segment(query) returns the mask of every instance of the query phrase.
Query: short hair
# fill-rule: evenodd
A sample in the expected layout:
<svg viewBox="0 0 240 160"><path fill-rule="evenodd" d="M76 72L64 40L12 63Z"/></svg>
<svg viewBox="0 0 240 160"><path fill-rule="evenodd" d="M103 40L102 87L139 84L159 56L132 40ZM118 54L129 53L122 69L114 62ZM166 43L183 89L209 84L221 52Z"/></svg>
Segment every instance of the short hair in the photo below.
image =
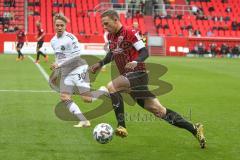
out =
<svg viewBox="0 0 240 160"><path fill-rule="evenodd" d="M36 25L41 25L41 24L40 20L37 20L36 23Z"/></svg>
<svg viewBox="0 0 240 160"><path fill-rule="evenodd" d="M68 23L69 22L68 18L61 13L56 13L54 17L54 22L56 22L56 20L62 20L63 22Z"/></svg>
<svg viewBox="0 0 240 160"><path fill-rule="evenodd" d="M114 20L116 18L119 20L120 19L118 13L114 10L108 10L104 11L101 15L101 18L109 16L108 17Z"/></svg>

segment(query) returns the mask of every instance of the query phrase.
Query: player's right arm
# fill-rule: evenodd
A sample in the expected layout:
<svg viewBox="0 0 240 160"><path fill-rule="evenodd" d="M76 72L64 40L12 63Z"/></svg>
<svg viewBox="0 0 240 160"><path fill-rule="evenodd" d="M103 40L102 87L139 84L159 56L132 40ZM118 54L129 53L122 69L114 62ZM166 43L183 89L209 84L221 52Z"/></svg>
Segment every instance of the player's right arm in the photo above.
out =
<svg viewBox="0 0 240 160"><path fill-rule="evenodd" d="M56 61L52 63L50 67L51 70L54 70L59 67L57 63L56 62ZM53 48L55 54L55 51L53 45L53 37L50 42L51 44L52 49Z"/></svg>
<svg viewBox="0 0 240 160"><path fill-rule="evenodd" d="M95 64L90 67L90 69L92 73L96 73L97 69L98 70L103 66L111 62L113 58L112 54L113 53L109 51L106 55L104 59Z"/></svg>
<svg viewBox="0 0 240 160"><path fill-rule="evenodd" d="M101 67L111 62L113 58L112 53L113 52L109 51L104 58L104 59L98 62L99 63Z"/></svg>

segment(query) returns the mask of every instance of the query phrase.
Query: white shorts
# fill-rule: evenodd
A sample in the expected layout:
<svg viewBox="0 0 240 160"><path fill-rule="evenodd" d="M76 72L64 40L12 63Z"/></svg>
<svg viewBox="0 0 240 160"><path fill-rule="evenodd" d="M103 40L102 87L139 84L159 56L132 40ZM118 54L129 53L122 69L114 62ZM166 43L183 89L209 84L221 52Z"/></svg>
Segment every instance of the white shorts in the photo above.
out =
<svg viewBox="0 0 240 160"><path fill-rule="evenodd" d="M63 93L67 93L71 94L76 93L81 94L90 91L90 84L89 75L87 69L88 71L88 65L83 65L78 67L72 71L66 76L61 77L60 86L60 92Z"/></svg>

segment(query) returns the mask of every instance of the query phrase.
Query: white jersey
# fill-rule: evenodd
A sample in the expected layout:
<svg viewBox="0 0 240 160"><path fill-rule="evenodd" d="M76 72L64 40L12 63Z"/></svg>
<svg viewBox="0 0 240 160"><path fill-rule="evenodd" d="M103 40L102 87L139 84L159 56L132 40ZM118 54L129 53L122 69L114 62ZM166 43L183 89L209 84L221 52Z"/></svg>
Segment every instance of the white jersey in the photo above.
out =
<svg viewBox="0 0 240 160"><path fill-rule="evenodd" d="M65 31L62 35L61 37L57 37L57 35L54 36L51 40L51 45L55 53L55 57L56 59L55 63L59 65L57 66L61 66L64 63L73 58L81 55L81 52L80 45L77 38L72 34L68 32Z"/></svg>

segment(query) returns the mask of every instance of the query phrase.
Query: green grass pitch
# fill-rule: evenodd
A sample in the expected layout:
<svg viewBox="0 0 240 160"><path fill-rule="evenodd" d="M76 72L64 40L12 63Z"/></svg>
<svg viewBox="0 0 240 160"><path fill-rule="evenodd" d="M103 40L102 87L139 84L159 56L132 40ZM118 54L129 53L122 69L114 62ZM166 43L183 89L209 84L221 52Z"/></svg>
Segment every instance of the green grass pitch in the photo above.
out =
<svg viewBox="0 0 240 160"><path fill-rule="evenodd" d="M240 110L240 59L224 59L160 57L150 57L147 61L161 64L167 67L168 71L161 79L170 83L173 85L173 91L159 97L162 104L182 114L187 118L190 118L189 113L191 109L191 120L194 122L202 122L205 127L205 131L207 139L207 148L203 150L192 135L184 130L173 127L163 121L156 119L144 119L144 116L149 113L137 106L125 106L127 112L129 116L139 115L143 117L138 118L128 119L127 124L129 135L125 140L115 136L109 144L102 145L93 140L92 131L96 124L104 122L109 123L114 127L116 125L114 113L110 112L103 116L92 120L92 127L80 129L71 127L75 122L63 121L57 118L54 111L55 106L59 101L59 94L52 92L26 92L26 90L41 91L51 91L47 82L33 62L28 58L20 62L15 61L16 55L0 55L0 160L90 160L94 159L117 160L123 159L130 160L138 160L142 159L151 160L192 160L196 159L209 160L234 160L239 159L240 139L239 135L240 129L240 120L239 116ZM106 84L109 80L110 68L107 66L107 71L100 74L93 86L98 87ZM78 97L74 97L82 110L87 111L96 107L96 103L92 104L82 103ZM50 74L49 63L40 62L44 69ZM20 92L14 92L11 90L17 90ZM51 62L54 57L50 57Z"/></svg>

